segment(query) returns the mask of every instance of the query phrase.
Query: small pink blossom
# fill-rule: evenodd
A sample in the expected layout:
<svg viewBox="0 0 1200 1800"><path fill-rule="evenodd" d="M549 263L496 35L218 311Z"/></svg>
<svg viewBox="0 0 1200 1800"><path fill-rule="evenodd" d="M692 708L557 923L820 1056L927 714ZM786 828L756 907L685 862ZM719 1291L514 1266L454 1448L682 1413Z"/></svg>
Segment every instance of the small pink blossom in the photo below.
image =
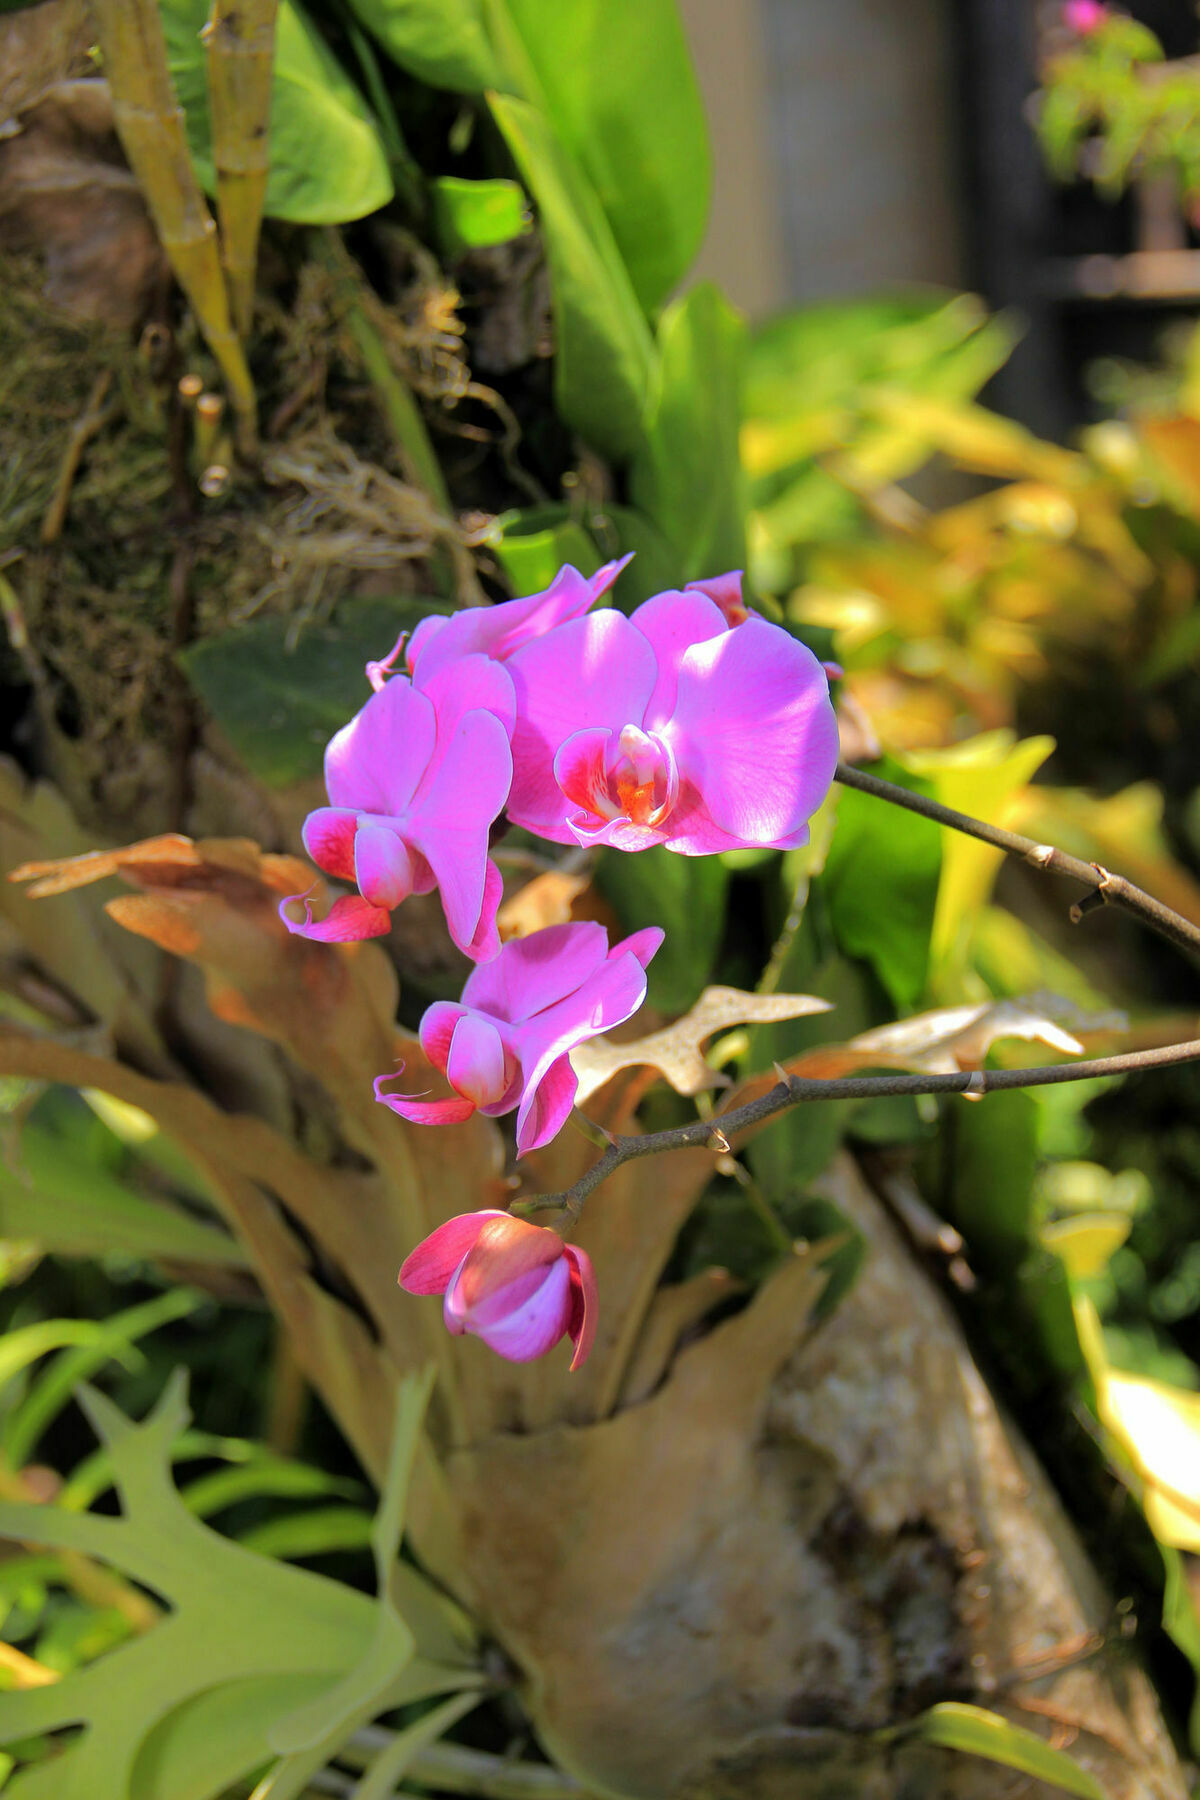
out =
<svg viewBox="0 0 1200 1800"><path fill-rule="evenodd" d="M503 1212L486 1210L455 1216L430 1234L408 1257L400 1270L399 1285L412 1295L444 1293L444 1321L452 1334L474 1333L500 1355L516 1363L531 1360L549 1351L565 1334L575 1347L570 1369L579 1369L592 1347L596 1328L597 1294L593 1264L583 1249L567 1244L551 1229L536 1226Z"/></svg>
<svg viewBox="0 0 1200 1800"><path fill-rule="evenodd" d="M584 578L572 565L564 565L546 591L494 605L463 609L448 616L432 615L422 620L406 640L403 635L385 662L368 664L368 677L376 687L402 653L410 673L427 675L440 666L469 654L481 654L502 662L521 646L570 619L583 615L613 584L631 558L627 556L602 566L592 577Z"/></svg>
<svg viewBox="0 0 1200 1800"><path fill-rule="evenodd" d="M1067 28L1077 35L1084 36L1092 34L1106 23L1109 17L1108 7L1099 0L1065 0L1062 13L1063 21Z"/></svg>
<svg viewBox="0 0 1200 1800"><path fill-rule="evenodd" d="M516 1141L519 1155L535 1150L556 1135L572 1108L577 1084L568 1053L578 1045L628 1019L642 1005L646 990L645 968L664 939L658 927L641 930L610 949L604 927L587 921L552 926L505 944L495 958L471 971L459 1003L437 1001L425 1011L418 1033L428 1062L446 1076L455 1096L435 1100L381 1091L394 1075L379 1076L374 1083L376 1099L413 1123L438 1124L463 1121L477 1109L493 1117L517 1110Z"/></svg>
<svg viewBox="0 0 1200 1800"><path fill-rule="evenodd" d="M808 841L808 821L828 792L838 756L837 730L826 674L814 655L787 632L752 614L732 628L723 607L695 585L689 590L660 593L627 617L609 608L569 622L517 651L507 663L517 693L513 783L507 809L511 821L555 842L637 851L661 844L683 855L702 855L748 846L792 848Z"/></svg>
<svg viewBox="0 0 1200 1800"><path fill-rule="evenodd" d="M713 601L720 609L728 625L733 627L744 623L751 615L742 597L742 571L738 570L721 575L687 583L685 591L699 591Z"/></svg>
<svg viewBox="0 0 1200 1800"><path fill-rule="evenodd" d="M491 957L500 946L494 918L503 892L500 873L488 856L489 829L505 805L511 774L510 737L515 715L512 682L500 664L475 654L413 682L400 677L381 687L329 744L324 762L330 805L308 815L302 833L307 853L327 874L356 883L359 893L337 899L324 921L314 922L306 900L304 923L293 921L286 909L302 896L283 901L279 912L290 931L323 941L345 941L382 935L389 927L391 910L410 894L440 891L449 931L457 946L474 959Z"/></svg>

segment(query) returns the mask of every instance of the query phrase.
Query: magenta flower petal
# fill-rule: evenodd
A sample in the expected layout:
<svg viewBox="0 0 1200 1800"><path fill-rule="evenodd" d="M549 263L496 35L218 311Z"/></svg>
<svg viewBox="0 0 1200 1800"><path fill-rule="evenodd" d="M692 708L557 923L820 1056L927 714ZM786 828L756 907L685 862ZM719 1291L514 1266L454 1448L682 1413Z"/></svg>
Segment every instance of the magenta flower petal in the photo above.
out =
<svg viewBox="0 0 1200 1800"><path fill-rule="evenodd" d="M577 1246L566 1245L565 1257L570 1267L571 1289L571 1314L566 1329L574 1348L574 1354L569 1368L573 1372L579 1368L590 1354L595 1338L598 1310L598 1289L593 1265L586 1251Z"/></svg>
<svg viewBox="0 0 1200 1800"><path fill-rule="evenodd" d="M306 896L294 895L280 902L278 914L290 933L315 941L330 943L359 941L383 935L390 929L391 917L388 911L375 907L358 896L344 896L336 900L324 920L314 921L310 902ZM294 920L285 909L298 902L305 906L305 918L302 923Z"/></svg>
<svg viewBox="0 0 1200 1800"><path fill-rule="evenodd" d="M633 933L611 949L607 955L610 962L624 955L632 956L645 970L665 940L665 932L660 927L647 927Z"/></svg>
<svg viewBox="0 0 1200 1800"><path fill-rule="evenodd" d="M567 808L554 776L553 763L560 746L577 731L600 727L619 732L626 723L640 724L658 674L651 645L622 614L605 610L563 625L550 634L523 646L508 663L517 693L518 716L513 735L513 781L507 809L511 821L554 841L568 843L574 841L564 822Z"/></svg>
<svg viewBox="0 0 1200 1800"><path fill-rule="evenodd" d="M436 876L450 933L458 947L469 954L473 943L486 942L494 924L494 908L490 920L484 916L485 901L498 899L495 879L489 884L488 838L491 825L503 807L512 768L506 729L491 713L476 711L467 714L439 765L436 780L424 791L420 807L410 815L405 828Z"/></svg>
<svg viewBox="0 0 1200 1800"><path fill-rule="evenodd" d="M511 1081L504 1044L495 1025L490 1020L465 1012L459 1019L453 1031L445 1072L448 1080L457 1093L473 1101L477 1107L486 1107L502 1099Z"/></svg>
<svg viewBox="0 0 1200 1800"><path fill-rule="evenodd" d="M742 594L742 571L738 570L721 575L687 583L685 591L698 591L708 596L721 610L727 625L734 627L744 622L750 615Z"/></svg>
<svg viewBox="0 0 1200 1800"><path fill-rule="evenodd" d="M389 910L396 907L413 889L413 863L402 838L390 829L372 823L367 819L361 822L354 840L354 876L361 894L372 906Z"/></svg>
<svg viewBox="0 0 1200 1800"><path fill-rule="evenodd" d="M515 1025L553 1005L580 987L603 966L609 951L604 926L591 922L573 922L545 928L506 943L500 956L473 969L463 989L463 1004Z"/></svg>
<svg viewBox="0 0 1200 1800"><path fill-rule="evenodd" d="M607 793L606 756L615 734L611 729L599 727L575 732L560 746L553 760L553 772L559 791L570 807L578 808L581 814L612 820L614 809ZM569 824L574 815L568 813Z"/></svg>
<svg viewBox="0 0 1200 1800"><path fill-rule="evenodd" d="M509 1216L497 1210L484 1210L456 1216L447 1221L422 1241L403 1263L398 1278L399 1285L410 1293L424 1295L443 1292L460 1264L477 1239L483 1224L488 1220Z"/></svg>
<svg viewBox="0 0 1200 1800"><path fill-rule="evenodd" d="M447 1065L451 1040L456 1026L464 1014L464 1008L459 1003L436 1001L428 1007L422 1017L419 1028L419 1039L423 1052L433 1067L444 1073Z"/></svg>
<svg viewBox="0 0 1200 1800"><path fill-rule="evenodd" d="M496 863L489 859L486 864L483 902L478 926L469 943L464 946L464 953L473 961L480 963L490 961L498 954L501 947L496 915L503 900L503 877Z"/></svg>
<svg viewBox="0 0 1200 1800"><path fill-rule="evenodd" d="M356 812L344 809L327 807L314 810L304 821L301 834L306 851L319 868L331 875L346 880L354 880L354 839L358 821Z"/></svg>
<svg viewBox="0 0 1200 1800"><path fill-rule="evenodd" d="M527 1087L516 1121L516 1143L518 1156L523 1156L541 1147L552 1139L564 1125L574 1105L578 1082L568 1056L564 1054L548 1066L532 1086Z"/></svg>
<svg viewBox="0 0 1200 1800"><path fill-rule="evenodd" d="M727 622L719 606L701 592L666 591L643 603L631 614L630 622L650 644L656 657L657 677L644 714L650 730L658 728L654 722L667 720L674 710L677 678L681 657L690 646L727 632Z"/></svg>
<svg viewBox="0 0 1200 1800"><path fill-rule="evenodd" d="M477 1111L473 1101L461 1096L449 1097L431 1101L419 1097L400 1094L387 1094L381 1091L383 1083L395 1079L400 1070L375 1078L373 1085L376 1101L413 1123L434 1125L463 1122Z"/></svg>
<svg viewBox="0 0 1200 1800"><path fill-rule="evenodd" d="M824 670L812 653L782 630L754 617L744 624L688 649L680 665L675 716L663 729L673 745L681 772L695 785L714 824L745 843L777 846L807 841L806 823L825 797L833 777L838 751L837 727Z"/></svg>
<svg viewBox="0 0 1200 1800"><path fill-rule="evenodd" d="M504 727L507 736L511 736L516 714L516 698L511 677L501 664L481 655L468 655L448 663L440 664L427 673L424 668L414 679L414 685L433 705L436 722L436 749L431 764L431 773L454 739L464 717L475 710L491 713Z"/></svg>
<svg viewBox="0 0 1200 1800"><path fill-rule="evenodd" d="M462 610L448 619L435 617L422 621L408 641L408 667L423 677L461 657L476 653L504 661L522 645L583 614L611 586L629 560L628 556L601 568L592 578L586 578L570 565L564 566L545 591L496 605Z"/></svg>
<svg viewBox="0 0 1200 1800"><path fill-rule="evenodd" d="M446 1291L445 1316L450 1330L468 1331L480 1337L489 1347L510 1361L525 1362L547 1353L565 1334L572 1312L570 1267L562 1254L542 1270L530 1271L506 1287L497 1289L469 1308L456 1306L456 1285L453 1281Z"/></svg>
<svg viewBox="0 0 1200 1800"><path fill-rule="evenodd" d="M325 751L325 777L331 805L390 817L405 812L433 754L435 743L435 717L432 703L403 679L393 680L373 695L349 724L336 733Z"/></svg>

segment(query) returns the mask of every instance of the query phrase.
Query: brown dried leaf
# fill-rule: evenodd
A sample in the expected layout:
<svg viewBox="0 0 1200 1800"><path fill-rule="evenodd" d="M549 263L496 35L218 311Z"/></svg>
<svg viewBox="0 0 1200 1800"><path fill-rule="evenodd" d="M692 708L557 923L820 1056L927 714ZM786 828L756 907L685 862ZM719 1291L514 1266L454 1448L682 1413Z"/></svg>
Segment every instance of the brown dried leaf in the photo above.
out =
<svg viewBox="0 0 1200 1800"><path fill-rule="evenodd" d="M0 217L9 246L34 245L46 258L46 298L77 319L130 328L140 322L153 289L165 278L166 263L135 179L127 167L115 133L108 85L97 79L60 81L49 87L7 127L11 133L0 142Z"/></svg>
<svg viewBox="0 0 1200 1800"><path fill-rule="evenodd" d="M616 1044L601 1036L571 1052L571 1062L579 1083L575 1103L581 1105L620 1070L641 1065L655 1067L678 1093L691 1096L707 1088L726 1084L727 1078L710 1068L698 1047L719 1030L738 1024L785 1020L829 1010L829 1002L810 996L752 993L721 986L708 987L689 1011L667 1028L631 1042Z"/></svg>
<svg viewBox="0 0 1200 1800"><path fill-rule="evenodd" d="M501 940L524 937L539 929L568 922L575 916L573 904L588 888L591 879L587 872L572 874L552 868L534 877L502 904L496 917Z"/></svg>

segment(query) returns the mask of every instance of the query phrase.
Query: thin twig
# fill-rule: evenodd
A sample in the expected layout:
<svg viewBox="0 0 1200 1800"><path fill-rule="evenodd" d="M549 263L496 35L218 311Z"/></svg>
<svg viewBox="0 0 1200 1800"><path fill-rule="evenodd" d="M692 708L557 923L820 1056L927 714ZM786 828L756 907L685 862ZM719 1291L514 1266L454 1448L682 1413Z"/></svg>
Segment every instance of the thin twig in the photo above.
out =
<svg viewBox="0 0 1200 1800"><path fill-rule="evenodd" d="M780 1072L782 1078L768 1093L742 1105L673 1129L640 1135L614 1137L602 1156L568 1191L516 1201L510 1210L521 1215L548 1210L562 1211L561 1227L576 1221L588 1196L622 1164L641 1157L684 1148L723 1148L714 1142L714 1125L729 1140L793 1106L810 1102L959 1093L977 1097L996 1091L1060 1084L1200 1061L1200 1039L1174 1045L1050 1067L964 1071L940 1075L902 1074L817 1080ZM1046 873L1063 875L1083 883L1090 892L1070 913L1075 921L1100 904L1119 906L1184 950L1200 955L1200 927L1120 877L1060 850L984 822L847 765L838 764L837 780L990 844Z"/></svg>
<svg viewBox="0 0 1200 1800"><path fill-rule="evenodd" d="M94 382L85 409L71 429L50 505L42 522L40 538L43 545L50 545L58 540L64 527L71 493L84 450L89 442L118 411L116 407L106 407L105 403L112 376L111 370L102 370Z"/></svg>
<svg viewBox="0 0 1200 1800"><path fill-rule="evenodd" d="M1180 948L1200 956L1200 925L1193 923L1120 876L1115 875L1098 864L1082 860L1062 850L963 814L931 799L850 766L838 764L836 780L904 808L991 845L1045 873L1061 875L1082 883L1090 892L1069 911L1074 924L1100 905L1114 905L1127 911Z"/></svg>

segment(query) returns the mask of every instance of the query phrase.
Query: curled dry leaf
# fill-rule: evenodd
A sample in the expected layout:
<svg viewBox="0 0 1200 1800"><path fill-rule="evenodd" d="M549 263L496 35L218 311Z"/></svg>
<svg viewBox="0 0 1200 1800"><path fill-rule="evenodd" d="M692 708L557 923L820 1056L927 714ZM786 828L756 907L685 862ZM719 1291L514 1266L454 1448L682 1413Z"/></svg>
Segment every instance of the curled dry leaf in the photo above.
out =
<svg viewBox="0 0 1200 1800"><path fill-rule="evenodd" d="M502 904L497 915L497 923L502 941L526 936L537 930L571 921L575 916L574 903L591 884L589 872L570 873L560 869L550 869L534 877Z"/></svg>
<svg viewBox="0 0 1200 1800"><path fill-rule="evenodd" d="M726 1079L708 1065L698 1047L720 1030L736 1024L774 1022L829 1010L829 1003L813 996L751 993L719 985L707 988L689 1011L671 1025L646 1037L618 1045L601 1036L571 1053L571 1062L579 1083L575 1103L582 1104L621 1069L641 1065L656 1067L677 1092L692 1096L709 1087L724 1085Z"/></svg>

